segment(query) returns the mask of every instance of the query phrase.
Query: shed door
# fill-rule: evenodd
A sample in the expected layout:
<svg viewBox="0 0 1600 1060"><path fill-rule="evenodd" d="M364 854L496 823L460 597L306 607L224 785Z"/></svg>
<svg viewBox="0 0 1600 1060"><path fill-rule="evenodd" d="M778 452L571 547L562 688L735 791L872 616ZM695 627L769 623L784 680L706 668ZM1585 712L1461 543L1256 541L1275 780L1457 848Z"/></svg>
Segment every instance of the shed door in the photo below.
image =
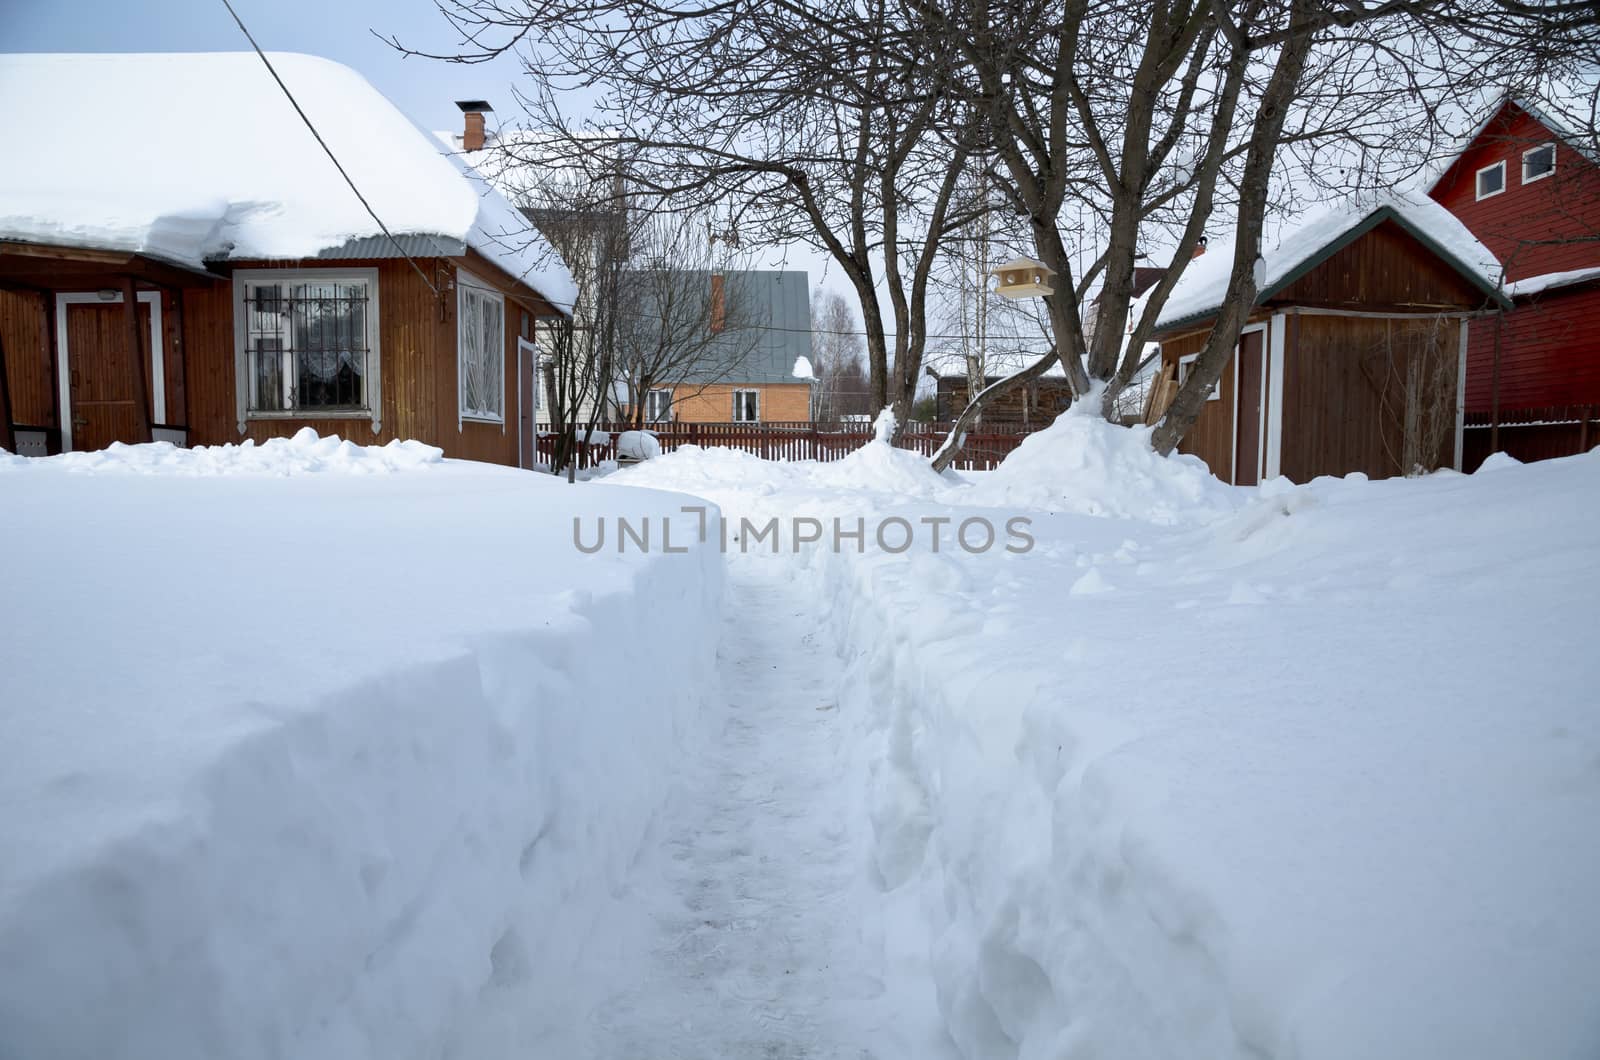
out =
<svg viewBox="0 0 1600 1060"><path fill-rule="evenodd" d="M123 305L119 303L70 303L65 306L65 335L70 371L70 407L72 419L72 449L80 451L98 450L118 441L132 444L141 441L133 358L130 354ZM150 334L151 305L141 300L137 307L142 334ZM147 394L152 392L149 357L143 365Z"/></svg>
<svg viewBox="0 0 1600 1060"><path fill-rule="evenodd" d="M1234 483L1238 485L1252 486L1258 484L1261 458L1261 441L1262 405L1264 389L1264 331L1257 330L1241 335L1237 368L1237 423Z"/></svg>

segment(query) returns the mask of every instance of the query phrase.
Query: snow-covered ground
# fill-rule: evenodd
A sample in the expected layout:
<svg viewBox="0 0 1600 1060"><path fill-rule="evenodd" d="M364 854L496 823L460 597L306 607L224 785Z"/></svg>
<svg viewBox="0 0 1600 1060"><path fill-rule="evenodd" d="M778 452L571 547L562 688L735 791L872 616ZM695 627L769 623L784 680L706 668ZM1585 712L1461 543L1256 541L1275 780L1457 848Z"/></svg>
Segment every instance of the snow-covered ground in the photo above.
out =
<svg viewBox="0 0 1600 1060"><path fill-rule="evenodd" d="M0 663L0 1056L811 1058L1578 1058L1600 1054L1600 666L1589 642L1600 575L1600 455L1402 481L1223 487L1192 459L1155 459L1138 433L1068 414L990 473L933 475L922 459L877 443L836 464L768 463L738 452L683 449L580 486L448 460L416 444L372 449L315 439L188 453L159 445L31 462L0 457L3 597L14 607ZM676 553L574 549L571 523L674 514ZM729 517L727 560L682 532L684 499L659 488L708 497Z"/></svg>
<svg viewBox="0 0 1600 1060"><path fill-rule="evenodd" d="M11 1058L389 1058L452 1055L509 991L534 1000L540 979L558 977L617 904L714 685L722 565L713 552L581 556L572 546L572 518L675 512L682 498L597 484L576 490L547 477L447 460L419 444L371 448L303 438L252 447L186 452L158 445L32 461L0 456L0 595L9 611L0 645L0 1057Z"/></svg>
<svg viewBox="0 0 1600 1060"><path fill-rule="evenodd" d="M678 451L609 479L696 491L757 526L770 516L865 519L867 547L819 547L735 560L804 566L820 623L832 630L849 663L840 708L871 779L860 811L873 825L871 870L890 915L921 919L946 1032L966 1057L1594 1057L1600 1045L1600 665L1592 646L1592 605L1600 591L1600 456L1378 484L1356 479L1241 491L1219 485L1189 460L1157 461L1134 436L1067 415L995 473L938 478L909 456L876 446L834 465L771 465L731 452ZM1018 513L1031 519L1032 551L967 553L952 538L961 519L984 515L997 527ZM917 528L947 517L937 555L925 533L901 555L873 547L873 526L898 515Z"/></svg>

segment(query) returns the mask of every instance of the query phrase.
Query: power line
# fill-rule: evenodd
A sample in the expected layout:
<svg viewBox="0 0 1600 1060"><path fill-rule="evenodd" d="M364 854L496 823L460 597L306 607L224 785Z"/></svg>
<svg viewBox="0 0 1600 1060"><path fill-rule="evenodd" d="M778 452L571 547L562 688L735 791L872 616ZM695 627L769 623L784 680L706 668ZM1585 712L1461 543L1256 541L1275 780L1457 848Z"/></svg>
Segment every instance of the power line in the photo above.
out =
<svg viewBox="0 0 1600 1060"><path fill-rule="evenodd" d="M440 296L439 290L384 223L354 182L304 111L228 0L220 0L224 5L301 119L368 213L384 234L400 252L436 297Z"/></svg>

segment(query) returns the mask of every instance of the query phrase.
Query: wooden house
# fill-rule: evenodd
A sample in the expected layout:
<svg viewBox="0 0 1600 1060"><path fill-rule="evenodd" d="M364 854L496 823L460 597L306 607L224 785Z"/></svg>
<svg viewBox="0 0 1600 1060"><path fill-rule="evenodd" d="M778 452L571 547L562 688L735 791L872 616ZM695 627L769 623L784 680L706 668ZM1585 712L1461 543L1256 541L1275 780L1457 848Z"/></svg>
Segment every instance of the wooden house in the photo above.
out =
<svg viewBox="0 0 1600 1060"><path fill-rule="evenodd" d="M1286 228L1258 266L1260 290L1232 359L1179 449L1199 456L1225 481L1248 486L1279 475L1303 482L1317 476L1362 472L1375 478L1461 463L1467 335L1481 317L1509 304L1497 289L1494 258L1449 213L1426 199L1397 197L1373 208L1327 211ZM1230 239L1212 239L1213 250L1191 264L1169 298L1155 335L1161 346L1162 371L1148 419L1157 418L1200 354L1222 301L1232 264Z"/></svg>
<svg viewBox="0 0 1600 1060"><path fill-rule="evenodd" d="M257 55L0 55L0 89L7 97L52 99L51 128L41 135L36 108L11 108L0 117L5 142L34 144L0 169L0 446L35 455L154 440L197 446L289 435L306 426L369 444L407 437L440 446L450 456L532 467L540 322L568 313L574 295L565 269L507 201L453 160L365 81L344 66L303 55L270 55L271 62L328 147L325 151ZM103 121L106 98L170 99L194 84L181 107L159 108L130 123Z"/></svg>
<svg viewBox="0 0 1600 1060"><path fill-rule="evenodd" d="M1554 103L1506 98L1494 104L1430 183L1428 194L1458 218L1500 261L1513 309L1471 328L1467 357L1465 467L1470 470L1492 451L1501 450L1524 460L1575 453L1600 443L1600 391L1600 235L1600 170L1596 130Z"/></svg>

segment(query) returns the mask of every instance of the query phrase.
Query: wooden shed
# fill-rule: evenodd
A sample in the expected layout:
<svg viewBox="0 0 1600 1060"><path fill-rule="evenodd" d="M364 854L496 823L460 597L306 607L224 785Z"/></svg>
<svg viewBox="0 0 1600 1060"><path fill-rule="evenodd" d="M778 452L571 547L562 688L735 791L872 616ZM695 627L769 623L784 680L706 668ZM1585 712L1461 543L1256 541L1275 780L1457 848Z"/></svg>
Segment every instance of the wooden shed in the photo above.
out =
<svg viewBox="0 0 1600 1060"><path fill-rule="evenodd" d="M1330 211L1287 229L1259 264L1260 290L1232 359L1179 450L1200 456L1224 481L1246 486L1280 475L1301 483L1317 476L1361 472L1375 478L1460 464L1468 335L1473 320L1508 304L1497 288L1493 256L1438 204L1402 198L1358 212ZM1175 289L1154 336L1161 346L1161 372L1146 419L1158 419L1205 346L1226 288L1232 263L1228 251L1219 248L1193 263Z"/></svg>

